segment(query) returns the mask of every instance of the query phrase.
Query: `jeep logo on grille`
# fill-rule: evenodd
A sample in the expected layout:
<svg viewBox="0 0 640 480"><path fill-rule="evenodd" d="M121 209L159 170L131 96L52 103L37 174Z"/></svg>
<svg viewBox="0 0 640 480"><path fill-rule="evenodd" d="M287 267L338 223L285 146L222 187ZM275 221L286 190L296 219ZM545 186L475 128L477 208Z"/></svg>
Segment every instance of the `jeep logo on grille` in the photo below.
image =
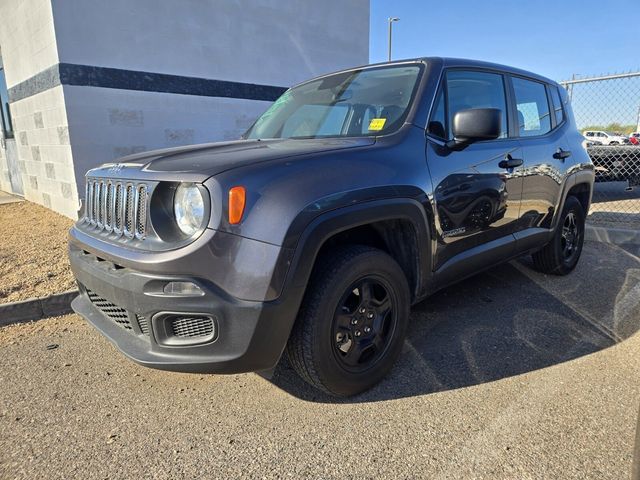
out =
<svg viewBox="0 0 640 480"><path fill-rule="evenodd" d="M120 171L124 168L124 164L118 163L119 164L115 164L108 169L108 173L112 174L116 174L122 172Z"/></svg>

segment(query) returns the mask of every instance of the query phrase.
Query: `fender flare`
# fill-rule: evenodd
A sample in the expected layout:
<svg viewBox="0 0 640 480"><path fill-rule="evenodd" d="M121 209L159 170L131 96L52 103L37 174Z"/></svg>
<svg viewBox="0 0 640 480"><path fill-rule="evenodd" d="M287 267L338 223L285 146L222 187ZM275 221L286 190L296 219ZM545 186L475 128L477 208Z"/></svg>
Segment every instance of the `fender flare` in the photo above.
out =
<svg viewBox="0 0 640 480"><path fill-rule="evenodd" d="M558 224L562 210L572 188L580 184L585 184L589 185L590 194L589 197L589 206L590 204L593 193L595 180L595 176L593 170L578 170L580 171L575 171L569 174L565 180L562 191L559 203L555 212L554 213L550 228L551 231L554 231ZM588 211L585 211L585 216L588 215Z"/></svg>
<svg viewBox="0 0 640 480"><path fill-rule="evenodd" d="M308 224L298 239L287 277L285 282L284 291L288 288L296 289L305 289L308 283L320 249L329 238L341 232L364 225L387 220L409 220L413 226L417 237L419 257L418 261L419 287L424 287L427 279L425 275L431 271L431 243L430 225L425 206L417 200L412 198L392 198L364 202L353 205L338 208L321 214Z"/></svg>

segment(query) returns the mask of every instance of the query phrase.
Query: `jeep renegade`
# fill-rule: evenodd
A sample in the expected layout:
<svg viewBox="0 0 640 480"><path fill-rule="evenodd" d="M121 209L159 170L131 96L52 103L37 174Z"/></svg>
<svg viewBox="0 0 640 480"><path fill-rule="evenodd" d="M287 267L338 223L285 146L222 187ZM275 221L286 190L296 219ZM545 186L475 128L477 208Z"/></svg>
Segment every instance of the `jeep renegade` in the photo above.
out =
<svg viewBox="0 0 640 480"><path fill-rule="evenodd" d="M88 171L82 216L70 231L69 256L81 292L72 307L134 361L150 367L183 372L233 373L273 369L285 351L293 367L307 382L333 395L348 396L372 387L389 371L402 349L411 306L446 286L505 261L531 254L536 270L562 276L572 271L580 257L594 180L594 168L581 142L565 90L552 80L522 70L489 63L445 58L423 58L355 68L317 78L288 89L238 141L174 148L133 155Z"/></svg>

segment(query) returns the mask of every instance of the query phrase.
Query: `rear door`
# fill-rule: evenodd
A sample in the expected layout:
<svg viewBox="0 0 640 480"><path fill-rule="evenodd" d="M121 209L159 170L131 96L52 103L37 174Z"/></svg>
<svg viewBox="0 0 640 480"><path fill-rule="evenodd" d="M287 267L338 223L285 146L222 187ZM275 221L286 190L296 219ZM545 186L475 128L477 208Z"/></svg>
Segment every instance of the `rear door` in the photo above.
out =
<svg viewBox="0 0 640 480"><path fill-rule="evenodd" d="M517 230L522 186L520 168L501 168L500 163L506 159L521 159L522 150L517 139L509 138L509 117L507 99L506 79L503 74L491 71L455 68L445 72L428 127L427 160L433 182L436 214L437 245L433 256L435 270L448 270L453 274L463 274L459 269L464 263L464 269L473 270L484 267L512 253L515 248L515 238L512 234ZM459 151L448 148L443 143L453 138L449 126L456 112L471 108L499 108L502 112L502 133L499 139L474 143Z"/></svg>
<svg viewBox="0 0 640 480"><path fill-rule="evenodd" d="M562 106L555 107L551 97L558 97L557 87L527 78L512 76L511 81L513 88L514 102L518 123L518 135L524 151L523 189L521 205L519 235L522 239L520 247L526 250L528 237L535 244L536 228L551 228L554 214L559 204L563 180L566 174L566 160L571 154L564 134L566 124ZM553 95L552 88L557 89Z"/></svg>

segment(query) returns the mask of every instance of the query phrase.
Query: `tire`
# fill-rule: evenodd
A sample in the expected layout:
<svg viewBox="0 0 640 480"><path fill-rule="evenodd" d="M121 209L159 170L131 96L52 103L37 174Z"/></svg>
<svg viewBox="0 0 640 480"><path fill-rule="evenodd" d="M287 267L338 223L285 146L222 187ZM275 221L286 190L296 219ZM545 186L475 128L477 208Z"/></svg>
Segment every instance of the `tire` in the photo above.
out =
<svg viewBox="0 0 640 480"><path fill-rule="evenodd" d="M410 307L410 296L408 283L403 271L393 258L380 250L366 246L353 245L333 249L318 259L287 346L287 354L291 364L300 376L311 385L333 396L347 397L364 391L375 385L388 373L401 351L406 333Z"/></svg>
<svg viewBox="0 0 640 480"><path fill-rule="evenodd" d="M572 271L578 263L584 243L585 221L585 214L581 204L575 197L570 196L566 199L559 223L552 239L545 247L532 255L535 269L543 273L559 275L566 275ZM571 235L572 225L576 228Z"/></svg>

